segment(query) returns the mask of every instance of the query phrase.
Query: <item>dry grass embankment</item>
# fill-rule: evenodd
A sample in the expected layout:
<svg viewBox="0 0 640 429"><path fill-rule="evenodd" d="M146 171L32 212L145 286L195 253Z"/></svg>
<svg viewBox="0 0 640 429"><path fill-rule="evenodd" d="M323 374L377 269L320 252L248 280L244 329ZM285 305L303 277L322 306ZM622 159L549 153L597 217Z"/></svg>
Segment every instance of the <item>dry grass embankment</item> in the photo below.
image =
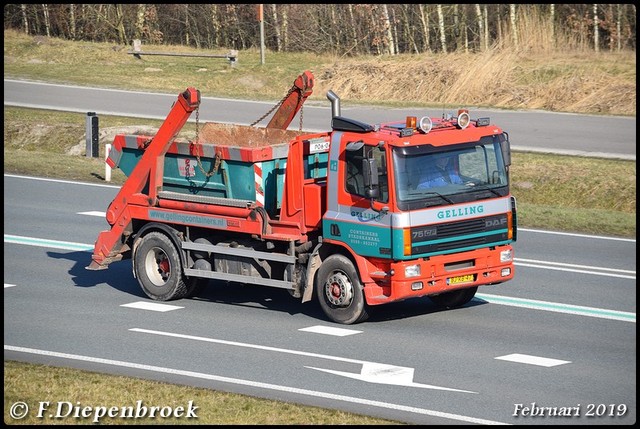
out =
<svg viewBox="0 0 640 429"><path fill-rule="evenodd" d="M28 36L11 30L4 30L4 76L82 85L91 85L123 89L156 91L174 94L184 90L186 86L196 87L206 96L213 96L267 100L279 100L291 85L293 79L305 69L311 70L315 77L315 89L309 100L326 103L326 93L330 88L348 103L369 103L387 105L461 106L512 109L534 109L591 114L636 116L636 52L602 52L598 54L560 51L522 51L494 48L480 54L459 52L444 54L408 54L393 56L347 58L305 53L267 53L265 64L260 64L260 52L254 49L239 52L238 66L230 67L225 61L199 58L150 56L137 59L126 53L131 47L102 43L77 42ZM150 46L146 49L157 51L219 54L224 51L202 50L181 46Z"/></svg>

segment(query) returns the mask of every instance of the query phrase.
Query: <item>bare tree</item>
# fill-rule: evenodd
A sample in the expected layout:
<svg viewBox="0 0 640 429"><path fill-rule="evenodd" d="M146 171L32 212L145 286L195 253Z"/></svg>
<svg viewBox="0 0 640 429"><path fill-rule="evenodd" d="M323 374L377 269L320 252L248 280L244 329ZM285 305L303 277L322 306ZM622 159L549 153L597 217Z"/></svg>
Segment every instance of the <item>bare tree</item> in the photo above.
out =
<svg viewBox="0 0 640 429"><path fill-rule="evenodd" d="M388 9L387 4L383 4L382 9L384 28L386 32L387 46L387 52L391 55L396 55L394 37L392 32Z"/></svg>
<svg viewBox="0 0 640 429"><path fill-rule="evenodd" d="M461 33L462 46L464 46L464 52L469 54L469 39L467 18L467 4L463 4L463 8L461 28Z"/></svg>
<svg viewBox="0 0 640 429"><path fill-rule="evenodd" d="M404 42L405 52L413 52L418 55L420 52L416 43L416 25L412 25L411 12L413 9L413 5L403 4L400 7L401 15L402 35L400 36L396 35L396 42L399 43ZM401 52L399 44L397 51Z"/></svg>
<svg viewBox="0 0 640 429"><path fill-rule="evenodd" d="M488 14L488 8L486 4L484 4L483 10L484 30L485 50L489 49L489 35Z"/></svg>
<svg viewBox="0 0 640 429"><path fill-rule="evenodd" d="M49 5L47 4L42 4L44 21L45 25L46 33L47 37L51 37L51 25L49 13Z"/></svg>
<svg viewBox="0 0 640 429"><path fill-rule="evenodd" d="M210 17L212 36L212 41L214 46L219 46L221 42L221 36L220 31L221 33L220 26L221 28L220 20L218 12L218 4L212 4L210 10Z"/></svg>
<svg viewBox="0 0 640 429"><path fill-rule="evenodd" d="M552 4L541 6L532 4L357 4L267 4L269 31L267 46L279 52L334 52L340 55L363 54L390 54L432 52L437 36L437 51L486 51L491 47L525 49L522 17L538 14L551 47L591 50L597 52L605 45L611 52L627 48L636 51L636 6L632 4ZM260 39L259 27L255 25L255 4L222 3L218 4L55 4L7 4L4 8L4 29L15 29L29 34L97 42L110 41L129 43L128 37L145 38L154 43L185 44L206 48L244 49L257 46Z"/></svg>
<svg viewBox="0 0 640 429"><path fill-rule="evenodd" d="M617 51L621 51L621 46L622 34L621 30L622 10L622 6L619 4L616 5L617 9L616 25L617 43Z"/></svg>
<svg viewBox="0 0 640 429"><path fill-rule="evenodd" d="M75 11L76 5L74 4L69 4L69 34L71 39L74 40L76 39L76 16Z"/></svg>
<svg viewBox="0 0 640 429"><path fill-rule="evenodd" d="M551 34L550 36L552 44L552 47L555 47L556 43L555 36L555 4L550 4L550 30Z"/></svg>
<svg viewBox="0 0 640 429"><path fill-rule="evenodd" d="M190 44L190 30L189 9L189 4L184 4L184 13L185 37L184 41L185 45L189 46Z"/></svg>
<svg viewBox="0 0 640 429"><path fill-rule="evenodd" d="M453 29L454 35L453 33L455 44L455 49L459 49L463 44L462 38L463 34L463 31L461 31L460 7L456 2L453 6L453 13L454 25Z"/></svg>
<svg viewBox="0 0 640 429"><path fill-rule="evenodd" d="M430 52L429 22L428 13L424 4L418 4L420 21L422 25L423 43L423 48L424 52Z"/></svg>
<svg viewBox="0 0 640 429"><path fill-rule="evenodd" d="M377 23L373 13L369 14L370 20L369 24L372 36L371 39L371 44L375 50L375 55L381 55L382 53L381 47L384 36L380 36L380 29ZM373 6L372 10L374 11L376 10L376 6Z"/></svg>
<svg viewBox="0 0 640 429"><path fill-rule="evenodd" d="M390 19L392 36L393 36L394 55L400 53L399 38L398 31L399 21L396 17L396 9L392 7L390 10Z"/></svg>
<svg viewBox="0 0 640 429"><path fill-rule="evenodd" d="M511 30L513 41L514 48L517 50L518 48L518 31L516 15L516 4L510 4L510 12Z"/></svg>
<svg viewBox="0 0 640 429"><path fill-rule="evenodd" d="M352 46L346 50L348 52L353 49L355 49L358 45L358 39L356 21L354 16L353 5L348 3L347 8L349 17L349 21L347 25L351 30L351 38Z"/></svg>
<svg viewBox="0 0 640 429"><path fill-rule="evenodd" d="M598 9L598 5L594 3L593 8L593 20L594 42L594 49L596 53L599 52L599 34L598 27L599 25L597 9Z"/></svg>
<svg viewBox="0 0 640 429"><path fill-rule="evenodd" d="M480 4L475 4L476 13L477 19L478 32L480 37L480 50L485 50L486 48L486 44L484 28L484 23L482 14Z"/></svg>
<svg viewBox="0 0 640 429"><path fill-rule="evenodd" d="M443 53L447 53L446 40L445 28L444 23L444 17L441 4L438 4L437 7L438 23L440 32L440 36L441 48Z"/></svg>
<svg viewBox="0 0 640 429"><path fill-rule="evenodd" d="M330 30L328 35L330 42L329 42L332 47L338 51L340 50L341 41L340 32L340 26L338 17L336 11L337 4L332 4L328 5L329 9L329 22L331 23Z"/></svg>
<svg viewBox="0 0 640 429"><path fill-rule="evenodd" d="M136 21L135 25L134 38L137 39L142 39L144 33L144 29L146 10L146 4L138 4L137 7Z"/></svg>
<svg viewBox="0 0 640 429"><path fill-rule="evenodd" d="M286 51L288 47L289 43L288 30L289 26L288 11L288 7L284 7L282 11L282 29L283 49Z"/></svg>
<svg viewBox="0 0 640 429"><path fill-rule="evenodd" d="M282 43L281 32L278 14L277 8L277 4L271 4L271 8L273 17L272 16L273 22L273 27L275 36L276 44L276 51L281 53L282 49Z"/></svg>
<svg viewBox="0 0 640 429"><path fill-rule="evenodd" d="M117 32L118 42L122 44L126 44L127 42L126 31L124 25L124 16L122 6L122 4L115 4L116 22L116 26Z"/></svg>
<svg viewBox="0 0 640 429"><path fill-rule="evenodd" d="M21 4L21 8L23 24L25 34L29 34L29 25L27 15L27 5L25 4Z"/></svg>

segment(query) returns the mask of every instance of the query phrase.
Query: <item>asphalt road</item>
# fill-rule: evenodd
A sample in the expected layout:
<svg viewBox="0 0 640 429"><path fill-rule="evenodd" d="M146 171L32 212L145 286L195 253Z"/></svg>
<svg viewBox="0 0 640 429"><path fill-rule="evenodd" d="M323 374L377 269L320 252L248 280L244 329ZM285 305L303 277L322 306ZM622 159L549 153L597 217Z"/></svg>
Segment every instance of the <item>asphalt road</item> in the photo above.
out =
<svg viewBox="0 0 640 429"><path fill-rule="evenodd" d="M636 156L636 118L587 115L561 114L538 111L471 110L471 118L489 117L493 123L509 133L513 149L540 152L634 160ZM4 106L19 106L78 112L82 113L95 112L99 115L115 115L157 119L164 119L179 94L159 94L73 86L5 79L4 84ZM200 110L200 121L207 121L248 125L265 115L275 103L215 98L203 94ZM450 112L434 109L395 109L353 106L345 99L341 99L341 115L373 124L393 120L401 120L408 115L437 117ZM324 103L306 101L303 111L303 128L308 131L326 131L330 129L331 110L329 100ZM299 129L299 115L292 122L290 129ZM266 126L267 118L259 126Z"/></svg>
<svg viewBox="0 0 640 429"><path fill-rule="evenodd" d="M146 298L132 275L130 261L117 262L104 271L86 271L97 234L107 227L103 212L117 191L117 187L4 175L4 359L80 368L234 392L393 419L415 424L484 424L587 425L634 424L636 417L636 241L522 229L515 247L516 278L502 285L481 287L475 299L461 309L440 312L425 298L377 307L369 322L348 326L329 323L315 303L302 304L280 289L213 282L198 297L159 304ZM81 404L85 406L130 406L136 404Z"/></svg>
<svg viewBox="0 0 640 429"><path fill-rule="evenodd" d="M521 229L516 246L516 278L502 285L481 288L475 299L461 310L439 311L426 298L378 307L368 322L348 327L327 322L316 303L301 304L280 289L213 282L198 297L159 305L145 297L132 275L130 260L112 264L107 271L85 271L98 231L107 228L103 212L117 191L116 187L5 176L5 275L4 325L5 359L74 367L216 389L349 411L418 424L630 424L636 421L636 332L635 241ZM488 116L509 133L515 149L635 160L635 118L496 111L472 111L472 117ZM163 119L178 94L151 94L4 80L5 105ZM245 124L254 122L273 106L269 103L203 97L200 120ZM350 106L343 100L341 114L370 123L423 114L439 116L442 112ZM331 110L327 104L307 103L304 110L305 130L328 130ZM572 416L549 416L554 412Z"/></svg>

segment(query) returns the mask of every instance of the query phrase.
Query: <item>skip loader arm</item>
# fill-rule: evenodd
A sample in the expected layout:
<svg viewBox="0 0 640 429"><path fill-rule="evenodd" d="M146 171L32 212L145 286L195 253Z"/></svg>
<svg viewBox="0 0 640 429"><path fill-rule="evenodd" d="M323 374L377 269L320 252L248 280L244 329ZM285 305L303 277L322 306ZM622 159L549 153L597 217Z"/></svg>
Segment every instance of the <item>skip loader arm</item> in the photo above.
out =
<svg viewBox="0 0 640 429"><path fill-rule="evenodd" d="M131 219L128 212L128 205L132 200L139 204L142 200L151 206L155 204L158 192L162 188L164 160L164 156L171 145L172 141L187 121L191 113L199 107L200 101L200 92L194 88L188 87L178 98L160 128L107 210L106 219L111 226L111 230L101 232L96 240L91 264L85 268L92 270L106 269L109 263L122 259L122 252L128 250L123 240L123 235L130 233ZM140 194L147 184L149 192L148 196Z"/></svg>
<svg viewBox="0 0 640 429"><path fill-rule="evenodd" d="M266 127L286 130L295 116L301 108L306 99L311 95L314 83L314 76L310 71L306 71L297 77L293 85Z"/></svg>

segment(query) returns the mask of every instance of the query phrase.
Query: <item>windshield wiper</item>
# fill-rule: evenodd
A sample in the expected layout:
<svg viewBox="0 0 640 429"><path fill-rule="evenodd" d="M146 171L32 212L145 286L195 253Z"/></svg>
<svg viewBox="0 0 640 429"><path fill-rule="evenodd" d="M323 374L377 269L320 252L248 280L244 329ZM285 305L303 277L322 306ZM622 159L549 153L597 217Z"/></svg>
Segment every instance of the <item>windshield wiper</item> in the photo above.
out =
<svg viewBox="0 0 640 429"><path fill-rule="evenodd" d="M454 202L448 198L441 194L437 192L431 191L427 191L429 192L421 192L422 195L433 194L437 195L438 196L450 204L454 204Z"/></svg>
<svg viewBox="0 0 640 429"><path fill-rule="evenodd" d="M478 185L474 184L471 186L467 186L470 187L475 191L478 190L487 190L491 192L497 196L503 196L494 189L485 185Z"/></svg>

